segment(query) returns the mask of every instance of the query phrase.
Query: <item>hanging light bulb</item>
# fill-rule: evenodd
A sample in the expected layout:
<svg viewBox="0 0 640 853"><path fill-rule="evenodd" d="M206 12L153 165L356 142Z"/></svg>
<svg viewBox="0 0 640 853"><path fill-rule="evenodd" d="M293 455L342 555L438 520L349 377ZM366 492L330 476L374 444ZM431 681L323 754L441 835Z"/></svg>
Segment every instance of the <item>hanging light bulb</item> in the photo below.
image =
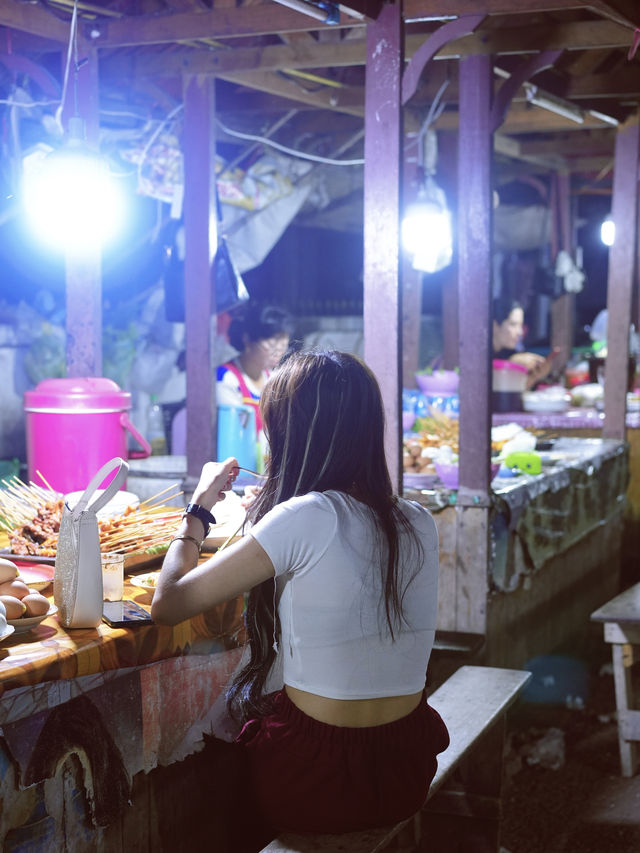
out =
<svg viewBox="0 0 640 853"><path fill-rule="evenodd" d="M435 182L431 176L427 175L423 184L419 189L416 201L408 206L402 224L402 238L404 249L413 256L412 268L423 272L433 273L449 265L452 259L452 228L451 215L444 192Z"/></svg>
<svg viewBox="0 0 640 853"><path fill-rule="evenodd" d="M418 137L418 167L421 178L416 201L407 207L401 228L403 246L413 257L412 264L414 269L428 273L433 273L449 265L452 258L452 227L451 214L447 205L445 193L432 177L436 171L438 148L436 131L430 126L441 110L438 100L443 89L442 87L433 103Z"/></svg>
<svg viewBox="0 0 640 853"><path fill-rule="evenodd" d="M600 235L602 243L609 247L613 246L615 239L615 224L611 218L608 218L601 223Z"/></svg>
<svg viewBox="0 0 640 853"><path fill-rule="evenodd" d="M69 119L68 137L62 147L44 156L42 146L33 158L26 157L23 163L23 203L32 229L41 241L53 248L74 254L95 252L112 240L122 228L125 208L123 195L109 171L106 161L86 145L83 120L76 115Z"/></svg>

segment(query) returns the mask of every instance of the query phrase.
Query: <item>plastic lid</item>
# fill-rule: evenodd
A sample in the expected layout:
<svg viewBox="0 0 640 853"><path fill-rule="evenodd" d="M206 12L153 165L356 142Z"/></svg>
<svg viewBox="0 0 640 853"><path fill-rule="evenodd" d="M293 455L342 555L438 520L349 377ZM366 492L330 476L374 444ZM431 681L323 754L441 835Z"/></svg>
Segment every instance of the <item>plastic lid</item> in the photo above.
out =
<svg viewBox="0 0 640 853"><path fill-rule="evenodd" d="M494 359L492 362L493 369L498 370L509 370L527 373L529 372L525 366L515 362L507 360Z"/></svg>
<svg viewBox="0 0 640 853"><path fill-rule="evenodd" d="M77 377L73 378L55 378L42 380L33 391L25 391L25 408L47 408L82 409L93 408L122 410L131 408L131 394L120 389L116 382L104 377Z"/></svg>

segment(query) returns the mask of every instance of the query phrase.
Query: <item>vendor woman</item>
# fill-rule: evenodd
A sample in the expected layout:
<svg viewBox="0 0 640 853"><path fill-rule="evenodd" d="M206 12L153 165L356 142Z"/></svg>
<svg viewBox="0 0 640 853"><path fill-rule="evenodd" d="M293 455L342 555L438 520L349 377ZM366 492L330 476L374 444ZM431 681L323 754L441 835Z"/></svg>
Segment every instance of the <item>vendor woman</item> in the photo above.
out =
<svg viewBox="0 0 640 853"><path fill-rule="evenodd" d="M262 423L259 405L261 395L270 373L287 350L293 330L293 319L289 313L277 307L249 303L240 314L233 319L229 328L229 342L239 353L234 359L217 367L216 397L218 405L231 406L249 406L254 409L256 418L256 429L258 440L263 444Z"/></svg>
<svg viewBox="0 0 640 853"><path fill-rule="evenodd" d="M494 359L509 360L524 366L528 369L527 388L531 388L548 375L551 369L551 361L536 353L519 350L524 333L524 311L522 305L516 301L495 300L494 304L492 346Z"/></svg>

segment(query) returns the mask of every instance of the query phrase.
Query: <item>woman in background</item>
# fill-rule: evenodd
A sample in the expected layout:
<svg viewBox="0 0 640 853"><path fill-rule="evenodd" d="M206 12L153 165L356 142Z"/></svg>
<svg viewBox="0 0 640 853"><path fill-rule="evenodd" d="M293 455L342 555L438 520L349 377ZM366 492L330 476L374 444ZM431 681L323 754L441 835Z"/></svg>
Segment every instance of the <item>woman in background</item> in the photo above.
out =
<svg viewBox="0 0 640 853"><path fill-rule="evenodd" d="M536 353L523 351L519 349L524 333L524 311L522 305L517 301L498 300L494 301L492 336L493 359L509 360L526 367L528 371L527 382L527 388L531 388L548 375L551 370L552 364L550 359L546 359L541 355Z"/></svg>
<svg viewBox="0 0 640 853"><path fill-rule="evenodd" d="M273 373L262 392L261 405L270 450L264 484L248 513L253 525L242 539L198 565L199 550L211 511L235 481L237 460L206 464L191 501L199 506L187 512L164 560L151 610L156 623L175 624L249 590L246 618L250 656L228 691L229 710L243 726L237 741L247 764L247 788L271 838L279 831L340 833L389 825L412 815L422 807L437 766L436 755L448 746L447 728L425 699L426 671L434 639L437 611L438 540L435 523L426 508L394 495L384 455L384 415L379 387L371 371L354 355L332 351L290 354ZM252 812L244 794L241 806Z"/></svg>
<svg viewBox="0 0 640 853"><path fill-rule="evenodd" d="M263 427L259 407L260 397L271 371L286 352L294 329L293 319L289 313L277 307L249 303L232 321L229 328L229 342L239 352L235 358L219 366L216 373L216 397L218 405L237 406L252 406L256 415L256 430L259 435Z"/></svg>

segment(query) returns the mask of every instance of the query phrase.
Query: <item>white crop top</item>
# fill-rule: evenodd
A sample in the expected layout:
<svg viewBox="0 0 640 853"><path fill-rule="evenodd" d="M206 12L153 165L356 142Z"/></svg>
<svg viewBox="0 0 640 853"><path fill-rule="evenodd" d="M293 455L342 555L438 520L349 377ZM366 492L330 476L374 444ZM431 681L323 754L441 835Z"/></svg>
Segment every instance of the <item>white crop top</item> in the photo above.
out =
<svg viewBox="0 0 640 853"><path fill-rule="evenodd" d="M429 512L417 503L400 500L400 507L418 535L425 554L420 564L407 534L401 534L399 572L408 572L400 586L401 593L412 570L417 571L403 598L404 622L395 628L395 641L389 634L381 591L379 562L385 550L369 508L341 491L313 492L275 506L249 532L264 549L275 567L277 600L281 629L279 655L282 659L284 683L321 696L340 699L356 699L411 694L424 689L427 666L434 639L437 611L438 542L436 526Z"/></svg>

